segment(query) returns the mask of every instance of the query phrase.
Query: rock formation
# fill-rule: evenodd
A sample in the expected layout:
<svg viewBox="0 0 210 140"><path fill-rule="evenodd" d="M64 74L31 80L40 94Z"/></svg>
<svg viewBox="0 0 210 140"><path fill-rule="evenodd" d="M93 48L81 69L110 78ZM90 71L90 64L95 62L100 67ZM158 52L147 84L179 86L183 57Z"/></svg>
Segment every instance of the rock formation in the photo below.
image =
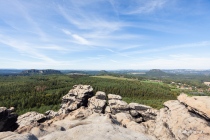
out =
<svg viewBox="0 0 210 140"><path fill-rule="evenodd" d="M192 111L187 109L185 105L176 100L172 101L168 101L164 103L165 108L161 109L157 116L156 120L152 121L148 121L141 124L142 125L147 129L147 133L153 135L157 138L161 140L163 139L170 140L195 140L199 139L200 140L205 140L210 139L210 122L209 122L195 113L191 112ZM191 97L186 97L189 98Z"/></svg>
<svg viewBox="0 0 210 140"><path fill-rule="evenodd" d="M122 112L129 113L129 105L124 101L122 101L122 97L118 95L112 94L108 94L108 104L110 108L110 110L112 114L116 114Z"/></svg>
<svg viewBox="0 0 210 140"><path fill-rule="evenodd" d="M93 112L99 113L103 113L105 112L106 102L106 94L104 92L98 91L95 96L92 96L94 97L88 99L88 108L92 109L95 111Z"/></svg>
<svg viewBox="0 0 210 140"><path fill-rule="evenodd" d="M38 125L46 120L46 116L40 113L39 113L32 111L33 112L28 112L18 117L18 118L17 122L19 126L17 130L14 130L19 133L26 132L30 131L33 127L38 126Z"/></svg>
<svg viewBox="0 0 210 140"><path fill-rule="evenodd" d="M88 85L75 85L69 92L67 95L63 96L60 110L57 112L50 110L44 114L46 115L35 112L29 112L18 117L17 124L20 126L13 132L0 132L0 139L7 140L11 139L38 140L78 140L82 139L105 140L113 140L117 139L124 140L200 140L206 140L210 139L209 107L210 107L209 97L189 97L182 93L177 100L168 101L164 103L164 108L157 110L145 105L134 103L127 103L123 101L121 96L109 93L107 97L105 92L99 91L93 96L93 88ZM2 116L1 112L10 111L5 108L0 108L0 116ZM3 125L2 129L8 130L6 125ZM0 120L0 121L1 123L8 119Z"/></svg>
<svg viewBox="0 0 210 140"><path fill-rule="evenodd" d="M210 97L204 96L197 96L189 97L185 94L181 94L178 98L179 101L185 105L188 109L190 111L198 114L205 118L205 119L210 121L210 106L209 101L210 103Z"/></svg>
<svg viewBox="0 0 210 140"><path fill-rule="evenodd" d="M63 96L62 100L61 109L57 112L60 114L66 114L72 111L77 109L82 106L83 106L87 107L88 101L89 98L93 96L93 88L89 85L76 85L72 87L74 88L70 90L69 93L64 96Z"/></svg>

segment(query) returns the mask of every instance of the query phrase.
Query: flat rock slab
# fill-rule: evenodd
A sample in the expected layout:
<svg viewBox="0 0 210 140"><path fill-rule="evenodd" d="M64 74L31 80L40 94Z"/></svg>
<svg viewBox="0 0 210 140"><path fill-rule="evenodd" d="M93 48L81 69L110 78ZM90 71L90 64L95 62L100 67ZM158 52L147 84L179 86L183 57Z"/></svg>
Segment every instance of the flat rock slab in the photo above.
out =
<svg viewBox="0 0 210 140"><path fill-rule="evenodd" d="M193 111L204 117L205 119L210 120L210 97L208 96L196 96L190 97L185 94L180 94L182 95L178 96L178 100L182 103L186 105L187 105L188 109L188 110Z"/></svg>
<svg viewBox="0 0 210 140"><path fill-rule="evenodd" d="M65 131L58 131L50 134L40 138L38 139L42 140L155 140L155 138L150 136L149 135L138 132L136 132L126 128L124 128L116 124L112 123L111 119L108 116L96 114L94 114L92 115L85 119L87 120L80 121L80 123L74 127L69 129Z"/></svg>

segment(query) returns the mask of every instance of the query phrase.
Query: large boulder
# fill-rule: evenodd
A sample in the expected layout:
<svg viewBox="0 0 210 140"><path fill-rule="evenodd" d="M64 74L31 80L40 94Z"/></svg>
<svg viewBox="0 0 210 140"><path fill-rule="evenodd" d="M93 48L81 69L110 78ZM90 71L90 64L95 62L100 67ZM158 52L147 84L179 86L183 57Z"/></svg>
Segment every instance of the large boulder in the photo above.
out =
<svg viewBox="0 0 210 140"><path fill-rule="evenodd" d="M178 96L178 100L182 103L187 106L188 110L196 113L200 115L205 118L205 119L210 121L210 97L208 96L196 96L190 97L185 94L180 94L182 95Z"/></svg>
<svg viewBox="0 0 210 140"><path fill-rule="evenodd" d="M87 108L88 100L88 99L92 97L93 95L93 88L89 85L76 85L72 87L74 88L70 90L69 93L62 97L62 101L61 108L58 112L60 114L66 114L72 111L77 109L82 106L86 106Z"/></svg>
<svg viewBox="0 0 210 140"><path fill-rule="evenodd" d="M33 127L38 126L38 125L46 120L46 116L40 113L33 111L32 112L28 112L18 117L18 118L17 122L19 126L17 130L14 130L19 133L29 132Z"/></svg>
<svg viewBox="0 0 210 140"><path fill-rule="evenodd" d="M16 122L17 120L18 115L11 112L15 111L14 110L14 108L7 109L6 107L0 107L0 132L5 131L14 131L18 126Z"/></svg>
<svg viewBox="0 0 210 140"><path fill-rule="evenodd" d="M88 99L88 108L92 109L95 111L93 112L99 113L103 113L105 112L106 102L106 94L104 92L98 91L95 96L92 96L94 97Z"/></svg>

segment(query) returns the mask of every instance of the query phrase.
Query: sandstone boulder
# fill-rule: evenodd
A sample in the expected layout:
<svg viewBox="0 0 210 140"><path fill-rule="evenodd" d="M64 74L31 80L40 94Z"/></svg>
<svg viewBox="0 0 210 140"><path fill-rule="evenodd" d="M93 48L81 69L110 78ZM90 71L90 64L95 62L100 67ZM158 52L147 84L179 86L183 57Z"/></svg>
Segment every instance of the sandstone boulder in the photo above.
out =
<svg viewBox="0 0 210 140"><path fill-rule="evenodd" d="M112 94L108 94L108 100L122 100L122 97L118 95Z"/></svg>
<svg viewBox="0 0 210 140"><path fill-rule="evenodd" d="M178 96L178 100L182 103L187 106L188 110L196 113L200 115L206 119L210 121L210 97L208 96L196 96L190 97L185 94L180 94L182 95Z"/></svg>
<svg viewBox="0 0 210 140"><path fill-rule="evenodd" d="M0 107L0 132L3 131L14 131L18 126L16 122L17 120L18 115L11 112L15 111L14 110L14 108L7 109L6 107Z"/></svg>
<svg viewBox="0 0 210 140"><path fill-rule="evenodd" d="M25 132L29 132L33 127L38 126L38 125L46 120L46 116L40 113L33 111L32 112L28 112L18 117L18 118L17 122L19 126L17 130L16 131L16 132L21 133Z"/></svg>
<svg viewBox="0 0 210 140"><path fill-rule="evenodd" d="M104 113L106 105L106 100L97 99L97 97L95 96L93 97L88 99L88 108L92 109L97 113Z"/></svg>
<svg viewBox="0 0 210 140"><path fill-rule="evenodd" d="M141 124L147 128L148 128L147 134L148 133L154 135L159 139L174 140L187 140L185 139L192 140L197 140L194 138L198 137L202 137L209 138L210 134L210 129L209 125L210 123L196 114L188 111L188 109L182 104L179 101L176 100L172 101L168 101L164 103L165 108L161 109L157 116L156 120L154 121L149 121Z"/></svg>
<svg viewBox="0 0 210 140"><path fill-rule="evenodd" d="M157 114L157 110L153 109L152 107L136 103L130 103L129 105L131 117L132 115L135 119L135 122L139 123L143 121L153 120L155 119Z"/></svg>
<svg viewBox="0 0 210 140"><path fill-rule="evenodd" d="M106 93L101 91L97 91L95 95L96 97L96 99L106 100Z"/></svg>
<svg viewBox="0 0 210 140"><path fill-rule="evenodd" d="M96 92L95 96L92 96L94 97L88 99L88 108L92 109L93 110L95 111L93 112L99 113L103 113L105 112L106 102L106 93L101 91L97 91L99 92Z"/></svg>
<svg viewBox="0 0 210 140"><path fill-rule="evenodd" d="M70 90L69 93L62 97L62 101L61 108L58 112L60 114L66 114L72 111L77 109L82 106L87 106L88 102L88 98L89 98L93 96L93 88L89 85L76 85L72 87L74 88Z"/></svg>

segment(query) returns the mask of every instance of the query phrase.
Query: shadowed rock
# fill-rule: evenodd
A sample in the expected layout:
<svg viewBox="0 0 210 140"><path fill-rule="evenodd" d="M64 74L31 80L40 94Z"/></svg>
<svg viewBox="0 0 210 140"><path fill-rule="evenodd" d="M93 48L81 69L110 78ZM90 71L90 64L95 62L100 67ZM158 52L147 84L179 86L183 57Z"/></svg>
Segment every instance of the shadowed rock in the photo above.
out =
<svg viewBox="0 0 210 140"><path fill-rule="evenodd" d="M11 112L15 111L14 110L14 108L13 107L9 109L8 109L5 107L0 107L0 132L5 131L14 131L18 126L16 122L17 120L18 115Z"/></svg>

